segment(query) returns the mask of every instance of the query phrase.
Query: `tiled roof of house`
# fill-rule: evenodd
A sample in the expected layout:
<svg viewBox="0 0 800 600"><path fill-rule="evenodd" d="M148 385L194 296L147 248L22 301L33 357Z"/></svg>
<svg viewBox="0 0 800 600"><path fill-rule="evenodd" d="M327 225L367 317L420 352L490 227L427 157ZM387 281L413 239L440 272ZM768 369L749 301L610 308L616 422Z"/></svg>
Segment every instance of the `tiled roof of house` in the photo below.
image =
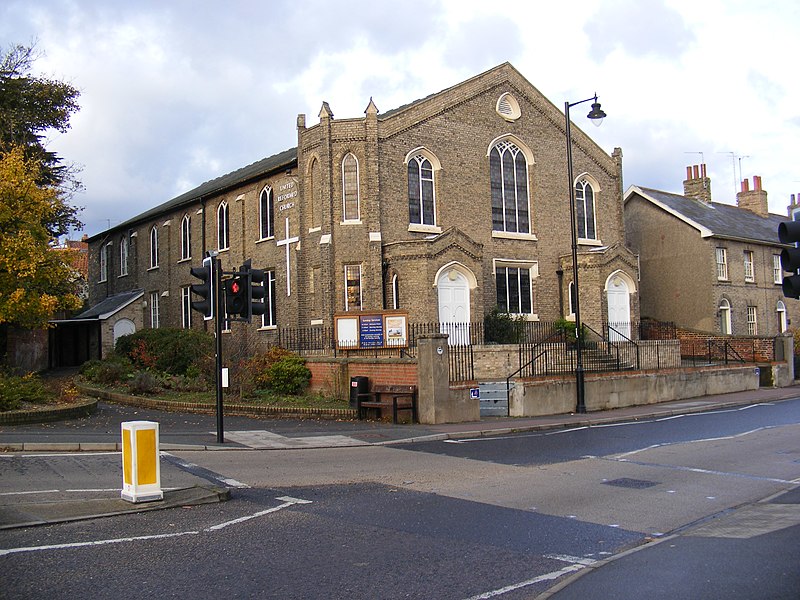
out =
<svg viewBox="0 0 800 600"><path fill-rule="evenodd" d="M97 319L102 320L115 313L137 299L143 296L143 289L137 289L130 291L121 293L106 298L91 308L77 315L69 320L82 320Z"/></svg>
<svg viewBox="0 0 800 600"><path fill-rule="evenodd" d="M743 208L737 206L715 202L706 203L699 199L634 185L626 193L626 202L631 193L636 193L656 204L698 229L704 237L717 237L735 239L771 245L781 245L778 239L777 230L778 224L789 219L784 215L770 214L765 217Z"/></svg>

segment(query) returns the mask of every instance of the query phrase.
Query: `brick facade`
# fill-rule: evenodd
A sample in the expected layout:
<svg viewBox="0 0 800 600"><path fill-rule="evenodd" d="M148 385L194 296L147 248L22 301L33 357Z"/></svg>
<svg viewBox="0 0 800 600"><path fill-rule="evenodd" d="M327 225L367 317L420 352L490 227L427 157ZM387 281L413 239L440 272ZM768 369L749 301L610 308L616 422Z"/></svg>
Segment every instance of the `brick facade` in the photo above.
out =
<svg viewBox="0 0 800 600"><path fill-rule="evenodd" d="M572 273L564 115L508 63L436 94L383 114L370 99L363 118L335 119L330 105L323 103L317 123L307 127L305 114L297 117L297 147L212 181L90 239L91 304L125 290L142 289L148 306L141 306L144 325L151 326L152 294L159 295L159 326L182 327L182 289L193 283L188 267L199 265L206 250L218 249L224 270L231 270L250 258L254 267L274 271L278 327L303 327L332 324L334 314L354 309L358 289L351 278L349 304L344 268L360 275L361 310L374 311L398 306L409 313L412 322L438 322L444 294L451 294L464 320L478 320L498 303L497 272L515 278L520 270L531 280L520 279L519 287L531 286L532 306L524 311L528 319L553 320L569 314L569 287ZM608 318L608 291L613 281L627 294L624 302L631 321L639 319L637 257L624 245L621 150L608 155L580 130L582 118L572 129L575 178L590 183L594 196L594 233L579 243L582 319L597 328ZM529 202L517 199L520 217L506 206L501 217L524 223L527 210L529 227L494 231L490 153L497 145L510 145L524 155L527 170L505 171L503 182L512 198L526 186ZM416 224L409 215L409 161L419 154L433 165L434 224ZM344 215L345 183L343 160L354 156L357 166L357 207L355 215ZM259 232L259 196L268 185L274 193L274 235L262 239ZM270 339L274 329L234 323L248 345ZM228 248L218 248L218 213L224 202L230 223ZM499 98L508 93L520 110L510 117L498 111ZM190 218L191 257L182 258L182 222ZM151 232L156 228L160 255L157 268L150 265ZM128 242L128 275L120 275L120 246L124 237ZM100 278L100 254L108 244L107 278ZM207 327L197 313L191 314L191 327Z"/></svg>

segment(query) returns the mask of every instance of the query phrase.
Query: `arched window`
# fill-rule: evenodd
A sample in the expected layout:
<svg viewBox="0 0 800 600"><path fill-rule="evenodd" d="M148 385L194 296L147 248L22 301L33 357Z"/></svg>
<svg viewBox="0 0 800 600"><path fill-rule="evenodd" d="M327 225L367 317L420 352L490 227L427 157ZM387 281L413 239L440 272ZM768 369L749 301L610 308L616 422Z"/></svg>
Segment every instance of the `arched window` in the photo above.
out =
<svg viewBox="0 0 800 600"><path fill-rule="evenodd" d="M153 226L150 232L150 268L155 268L159 266L159 247L158 232L157 228Z"/></svg>
<svg viewBox="0 0 800 600"><path fill-rule="evenodd" d="M597 239L596 230L595 207L594 190L590 182L585 177L579 179L575 185L575 194L578 238L594 240Z"/></svg>
<svg viewBox="0 0 800 600"><path fill-rule="evenodd" d="M343 186L343 220L346 221L360 220L360 211L359 168L357 159L352 153L348 153L344 158L342 164Z"/></svg>
<svg viewBox="0 0 800 600"><path fill-rule="evenodd" d="M731 320L731 311L730 302L724 298L720 301L719 308L720 330L723 335L729 335L732 333Z"/></svg>
<svg viewBox="0 0 800 600"><path fill-rule="evenodd" d="M189 215L187 214L182 218L181 225L181 260L185 260L191 258L191 224Z"/></svg>
<svg viewBox="0 0 800 600"><path fill-rule="evenodd" d="M128 275L128 264L129 244L127 235L123 234L122 239L121 237L119 246L120 266L120 271L119 275L124 276Z"/></svg>
<svg viewBox="0 0 800 600"><path fill-rule="evenodd" d="M782 333L786 331L788 327L787 315L785 303L779 300L776 307L777 321L778 333Z"/></svg>
<svg viewBox="0 0 800 600"><path fill-rule="evenodd" d="M316 228L321 226L322 218L322 203L321 182L319 160L313 158L309 172L309 187L311 199L310 205L311 211L311 220L310 222L311 228Z"/></svg>
<svg viewBox="0 0 800 600"><path fill-rule="evenodd" d="M399 285L398 275L394 274L391 281L392 289L392 309L400 309Z"/></svg>
<svg viewBox="0 0 800 600"><path fill-rule="evenodd" d="M225 250L229 248L229 210L226 202L222 202L218 207L217 220L218 250Z"/></svg>
<svg viewBox="0 0 800 600"><path fill-rule="evenodd" d="M528 178L528 166L526 156L517 145L507 140L502 140L493 146L489 153L492 208L492 226L494 231L530 234Z"/></svg>
<svg viewBox="0 0 800 600"><path fill-rule="evenodd" d="M409 222L413 224L436 226L434 169L429 159L420 154L415 156L408 161L408 184Z"/></svg>
<svg viewBox="0 0 800 600"><path fill-rule="evenodd" d="M260 239L265 239L274 237L274 200L273 191L270 186L266 186L261 192L259 202L259 231Z"/></svg>

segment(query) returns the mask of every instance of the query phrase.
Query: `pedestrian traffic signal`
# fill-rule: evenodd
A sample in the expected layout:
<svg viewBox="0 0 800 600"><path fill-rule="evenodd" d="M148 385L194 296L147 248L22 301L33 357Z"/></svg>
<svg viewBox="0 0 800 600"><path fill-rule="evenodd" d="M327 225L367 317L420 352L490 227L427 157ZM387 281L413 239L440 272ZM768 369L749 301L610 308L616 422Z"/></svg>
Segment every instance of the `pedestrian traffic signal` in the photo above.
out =
<svg viewBox="0 0 800 600"><path fill-rule="evenodd" d="M784 277L782 284L783 295L788 298L800 299L800 274L797 273L800 268L800 248L798 248L798 242L800 242L800 221L787 221L779 224L778 229L778 236L781 243L786 244L794 244L793 248L785 248L781 251L780 260L782 269L792 273L792 275Z"/></svg>
<svg viewBox="0 0 800 600"><path fill-rule="evenodd" d="M229 315L238 315L247 317L249 290L248 280L247 276L238 274L225 281L226 299L226 313Z"/></svg>
<svg viewBox="0 0 800 600"><path fill-rule="evenodd" d="M214 318L215 290L215 284L213 274L213 260L210 256L204 259L201 267L191 267L190 272L192 276L200 279L202 283L190 285L190 291L200 297L200 300L195 300L191 301L191 308L203 314L205 320L210 320Z"/></svg>

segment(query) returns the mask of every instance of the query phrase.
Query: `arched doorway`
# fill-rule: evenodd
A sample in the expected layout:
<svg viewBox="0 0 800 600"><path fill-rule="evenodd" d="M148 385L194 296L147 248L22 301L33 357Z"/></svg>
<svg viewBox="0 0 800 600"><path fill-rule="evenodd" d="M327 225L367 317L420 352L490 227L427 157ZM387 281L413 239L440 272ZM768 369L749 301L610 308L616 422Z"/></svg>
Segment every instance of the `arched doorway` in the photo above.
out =
<svg viewBox="0 0 800 600"><path fill-rule="evenodd" d="M609 332L608 336L610 341L623 341L631 338L630 307L630 295L634 287L633 282L624 272L617 271L607 279L606 286Z"/></svg>
<svg viewBox="0 0 800 600"><path fill-rule="evenodd" d="M438 292L438 311L440 327L440 332L449 334L449 345L460 345L469 344L470 300L470 291L474 284L474 276L468 269L456 263L451 263L442 268L437 274L436 284Z"/></svg>
<svg viewBox="0 0 800 600"><path fill-rule="evenodd" d="M120 337L134 333L136 331L136 327L133 321L124 318L117 321L114 325L113 332L113 336L114 346L116 346L116 342Z"/></svg>

